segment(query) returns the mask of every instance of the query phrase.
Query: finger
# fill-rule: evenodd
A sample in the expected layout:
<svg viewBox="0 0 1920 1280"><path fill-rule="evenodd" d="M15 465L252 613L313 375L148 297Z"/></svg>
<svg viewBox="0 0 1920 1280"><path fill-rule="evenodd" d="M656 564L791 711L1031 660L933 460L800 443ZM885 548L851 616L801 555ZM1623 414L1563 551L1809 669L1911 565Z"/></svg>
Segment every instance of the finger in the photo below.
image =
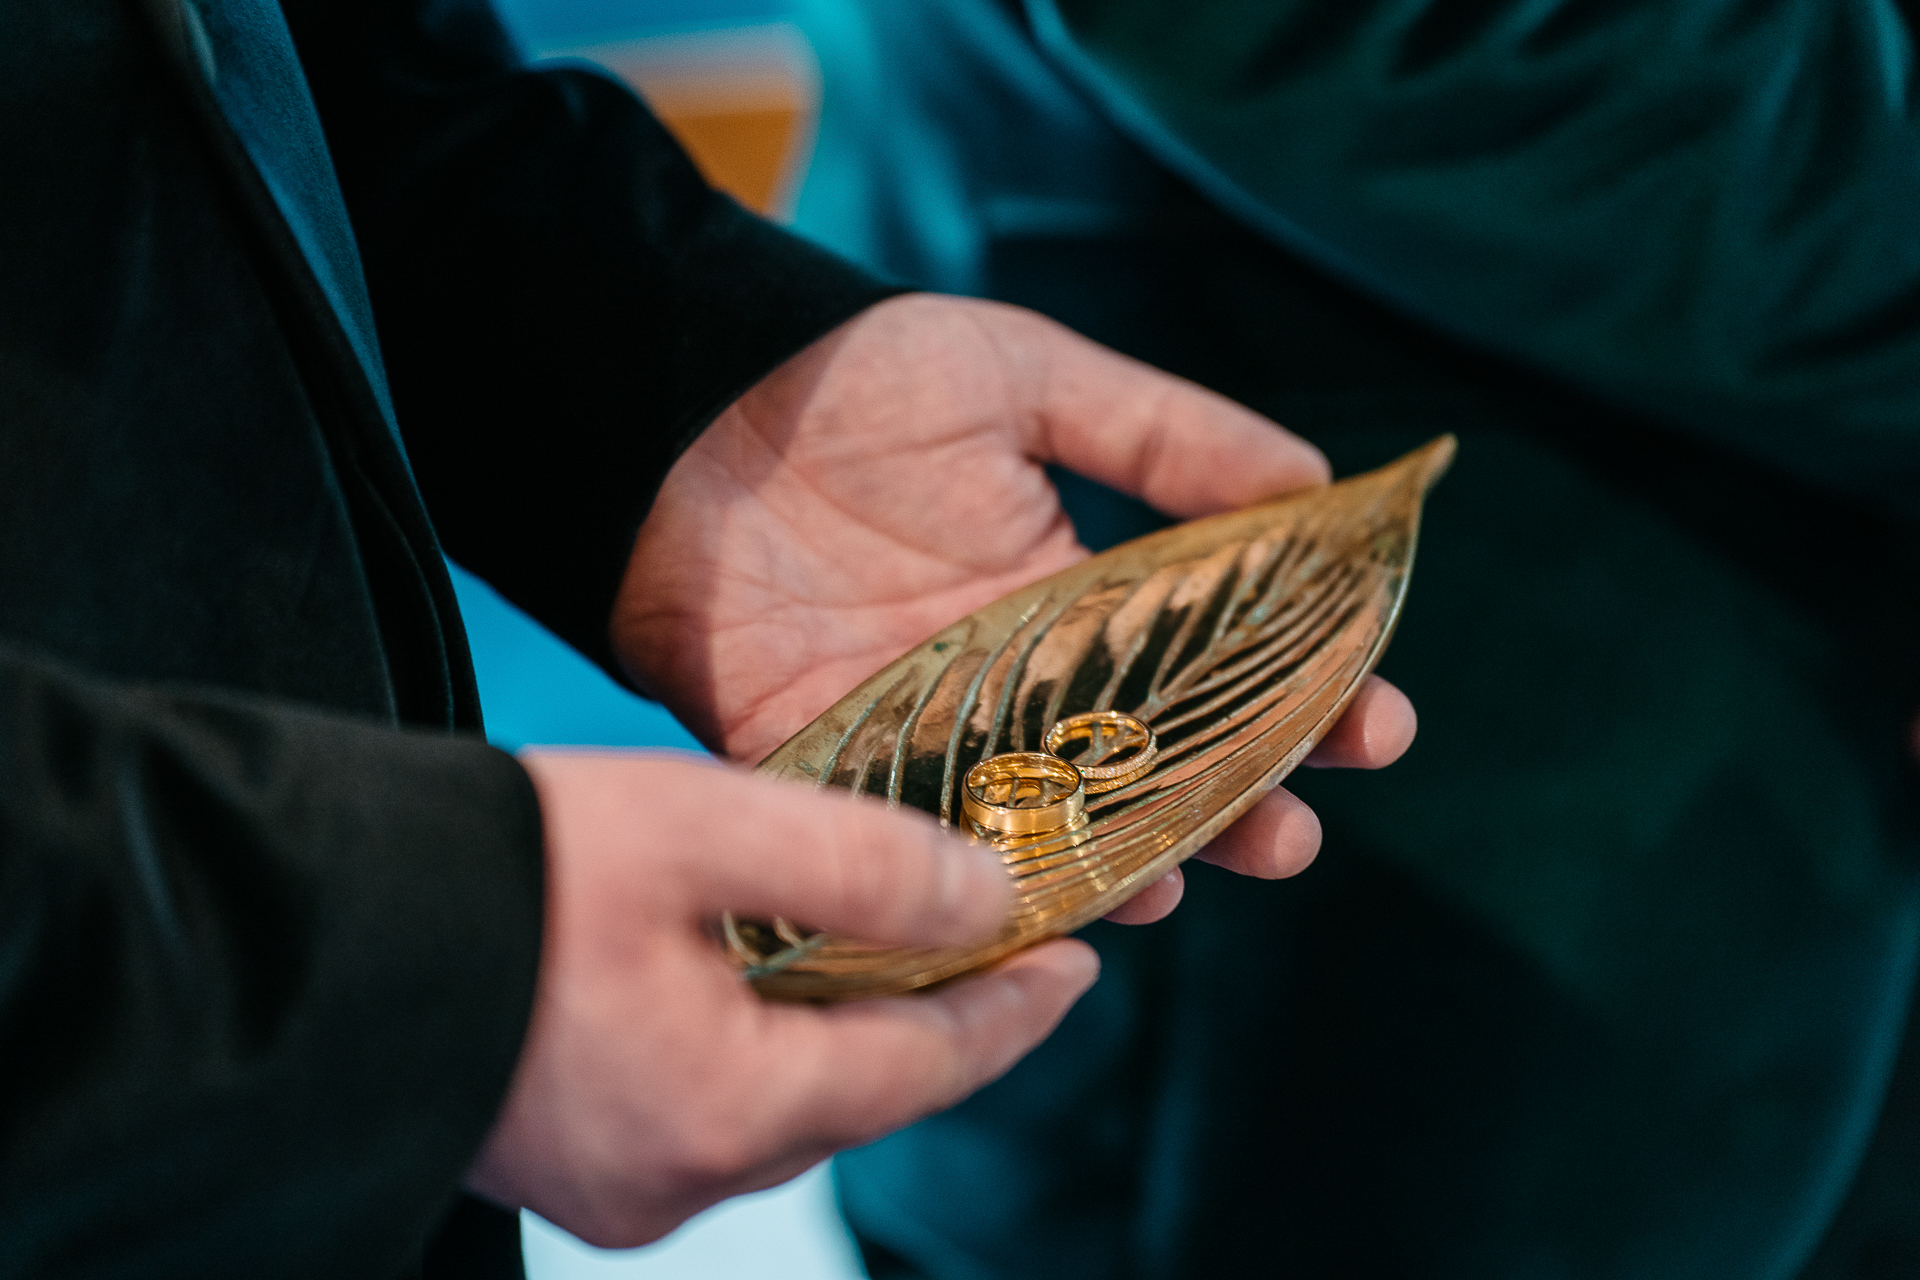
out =
<svg viewBox="0 0 1920 1280"><path fill-rule="evenodd" d="M1311 808L1283 787L1274 789L1195 857L1236 873L1262 879L1287 878L1305 869L1317 855L1322 839L1321 825Z"/></svg>
<svg viewBox="0 0 1920 1280"><path fill-rule="evenodd" d="M774 915L876 944L927 946L954 945L985 938L1003 921L1012 901L1012 883L998 857L986 848L965 844L922 814L839 793L818 792L786 782L734 775L726 788L716 788L715 812L726 816L688 859L689 881L704 908L765 917Z"/></svg>
<svg viewBox="0 0 1920 1280"><path fill-rule="evenodd" d="M1330 468L1319 450L1271 421L1213 392L1092 343L1060 327L1048 325L1046 375L1040 415L1045 456L1075 472L1138 497L1164 513L1185 518L1233 509L1330 480Z"/></svg>
<svg viewBox="0 0 1920 1280"><path fill-rule="evenodd" d="M991 970L931 992L837 1006L819 1011L820 1029L829 1046L810 1106L836 1146L865 1141L952 1105L1004 1073L1051 1032L1069 1008L1098 978L1099 956L1083 941L1059 940L1022 952Z"/></svg>
<svg viewBox="0 0 1920 1280"><path fill-rule="evenodd" d="M826 792L725 767L649 755L528 752L521 757L539 791L550 847L602 848L621 852L634 872L627 891L649 906L710 919L727 910L758 917L782 916L799 923L882 944L940 946L970 942L990 934L1005 917L1013 895L1010 878L995 855L946 834L927 816L838 792Z"/></svg>
<svg viewBox="0 0 1920 1280"><path fill-rule="evenodd" d="M1377 676L1369 676L1334 727L1303 762L1310 767L1378 768L1393 763L1409 748L1417 732L1417 715L1411 701L1398 688Z"/></svg>
<svg viewBox="0 0 1920 1280"><path fill-rule="evenodd" d="M1178 905L1184 893L1184 875L1177 866L1104 917L1109 922L1126 925L1137 925L1153 923L1168 916Z"/></svg>

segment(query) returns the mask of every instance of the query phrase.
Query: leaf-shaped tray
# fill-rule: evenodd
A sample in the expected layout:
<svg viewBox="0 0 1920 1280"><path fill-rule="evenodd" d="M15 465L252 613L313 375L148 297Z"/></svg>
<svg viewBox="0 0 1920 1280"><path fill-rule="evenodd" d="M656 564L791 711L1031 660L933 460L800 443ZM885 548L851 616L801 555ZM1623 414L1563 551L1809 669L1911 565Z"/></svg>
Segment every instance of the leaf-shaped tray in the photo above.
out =
<svg viewBox="0 0 1920 1280"><path fill-rule="evenodd" d="M1231 514L1195 521L1123 544L1003 598L946 628L875 674L762 762L759 771L847 789L925 811L962 830L957 789L970 766L999 752L1038 751L1055 721L1079 712L1117 709L1152 725L1161 753L1145 776L1087 800L1086 831L1002 853L1018 887L1015 906L997 936L974 946L940 949L878 948L824 935L803 938L791 926L728 922L736 960L763 995L782 1000L846 1000L908 991L975 970L1048 937L1064 935L1107 913L1196 852L1291 772L1330 728L1386 648L1404 599L1425 494L1450 463L1456 444L1446 435L1372 473Z"/></svg>

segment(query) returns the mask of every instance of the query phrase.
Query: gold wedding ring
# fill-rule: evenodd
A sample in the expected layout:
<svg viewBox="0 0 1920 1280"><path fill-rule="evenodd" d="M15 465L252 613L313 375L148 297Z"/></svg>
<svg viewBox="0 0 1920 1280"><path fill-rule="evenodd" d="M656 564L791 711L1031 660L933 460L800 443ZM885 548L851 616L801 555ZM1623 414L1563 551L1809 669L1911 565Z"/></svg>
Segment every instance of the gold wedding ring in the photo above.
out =
<svg viewBox="0 0 1920 1280"><path fill-rule="evenodd" d="M1133 716L1113 711L1097 711L1073 715L1055 723L1044 738L1047 751L1058 757L1063 748L1076 741L1085 740L1088 745L1082 756L1073 761L1084 782L1084 790L1091 795L1114 790L1146 774L1158 757L1158 743L1151 726ZM1114 763L1081 763L1081 759L1104 760L1131 749L1132 753Z"/></svg>
<svg viewBox="0 0 1920 1280"><path fill-rule="evenodd" d="M988 836L1029 836L1061 831L1085 822L1085 790L1080 772L1070 763L1053 755L1034 752L1012 752L991 757L969 768L961 788L962 811L967 819Z"/></svg>

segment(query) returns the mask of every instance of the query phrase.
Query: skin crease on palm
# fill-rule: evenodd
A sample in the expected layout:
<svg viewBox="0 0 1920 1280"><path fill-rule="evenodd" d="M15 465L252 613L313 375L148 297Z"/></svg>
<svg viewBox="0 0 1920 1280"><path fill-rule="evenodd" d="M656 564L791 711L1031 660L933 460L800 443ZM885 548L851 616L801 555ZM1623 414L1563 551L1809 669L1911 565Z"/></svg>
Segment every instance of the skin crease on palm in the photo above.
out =
<svg viewBox="0 0 1920 1280"><path fill-rule="evenodd" d="M722 910L785 916L876 943L928 946L971 942L1003 918L1011 888L995 856L950 837L925 816L749 775L741 767L642 754L528 752L522 758L538 794L546 835L546 923L534 1009L508 1095L466 1178L471 1189L504 1205L528 1207L599 1246L645 1244L718 1199L781 1182L836 1150L870 1140L955 1103L1002 1073L1048 1034L1099 972L1086 943L1058 939L934 992L827 1007L767 1004L738 979L711 931ZM726 760L754 762L884 663L957 617L1084 556L1041 468L1053 461L1187 518L1229 509L1328 479L1318 451L1231 402L1102 349L1033 314L994 304L911 295L874 306L788 361L720 416L674 467L641 531L615 609L612 637L630 671ZM1271 878L1299 872L1319 848L1319 823L1300 801L1277 789L1200 856L1242 873ZM1371 679L1309 763L1372 769L1392 761L1413 739L1413 710L1397 689ZM1111 917L1136 924L1167 914L1181 895L1176 872Z"/></svg>

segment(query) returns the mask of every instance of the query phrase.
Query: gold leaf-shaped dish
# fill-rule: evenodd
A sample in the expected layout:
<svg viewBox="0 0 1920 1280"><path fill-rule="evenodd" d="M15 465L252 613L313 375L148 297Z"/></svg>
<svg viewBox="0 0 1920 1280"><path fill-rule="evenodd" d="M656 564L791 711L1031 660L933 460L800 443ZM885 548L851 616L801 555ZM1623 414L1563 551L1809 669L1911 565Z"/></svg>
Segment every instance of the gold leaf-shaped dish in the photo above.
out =
<svg viewBox="0 0 1920 1280"><path fill-rule="evenodd" d="M925 811L963 830L957 789L971 765L1002 752L1039 751L1054 722L1080 712L1115 709L1152 725L1160 754L1146 775L1086 800L1086 830L1002 853L1018 887L1015 906L997 936L974 946L939 949L878 948L828 936L802 937L788 923L728 922L734 957L765 997L794 1000L845 1000L903 992L976 970L1047 938L1067 934L1111 911L1197 851L1291 772L1329 730L1385 649L1404 600L1425 494L1450 463L1456 444L1446 435L1372 473L1245 510L1180 525L1119 546L1005 597L946 628L875 674L762 762L760 772L846 789Z"/></svg>

